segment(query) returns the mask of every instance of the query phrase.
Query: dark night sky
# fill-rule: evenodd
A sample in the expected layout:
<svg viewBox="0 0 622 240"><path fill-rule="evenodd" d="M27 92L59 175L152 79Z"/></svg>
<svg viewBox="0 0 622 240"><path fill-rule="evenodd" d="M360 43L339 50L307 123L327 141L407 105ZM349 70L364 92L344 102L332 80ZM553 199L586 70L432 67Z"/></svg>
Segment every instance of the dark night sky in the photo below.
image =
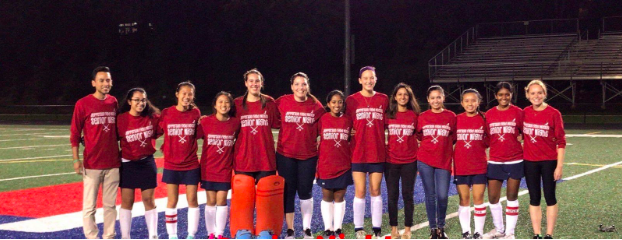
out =
<svg viewBox="0 0 622 240"><path fill-rule="evenodd" d="M114 83L112 94L120 98L130 87L141 86L146 88L152 100L162 108L172 104L176 83L191 79L197 86L198 105L208 105L215 93L223 89L239 96L245 91L242 76L246 70L256 67L266 76L265 93L276 97L289 93L289 77L300 70L310 75L312 91L321 99L332 89L343 89L344 1L324 0L221 1L93 1L1 1L0 9L0 79L3 83L0 105L29 104L72 104L81 97L93 91L90 85L90 72L97 65L111 66ZM597 32L600 17L622 15L622 5L619 1L591 0L436 0L386 1L352 0L352 32L355 36L355 62L353 66L352 91L361 90L355 77L359 68L365 65L376 65L379 79L377 90L388 93L397 82L404 81L413 86L420 99L423 91L428 85L427 60L467 29L478 23L490 22L580 17L582 27ZM118 24L138 22L138 33L120 36Z"/></svg>

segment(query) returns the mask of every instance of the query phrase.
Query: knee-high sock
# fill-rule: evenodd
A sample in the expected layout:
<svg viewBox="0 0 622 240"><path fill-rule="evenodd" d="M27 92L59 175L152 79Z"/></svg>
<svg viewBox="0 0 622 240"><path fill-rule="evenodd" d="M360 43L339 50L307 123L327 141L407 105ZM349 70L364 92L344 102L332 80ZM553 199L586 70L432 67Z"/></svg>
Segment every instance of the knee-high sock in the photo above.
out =
<svg viewBox="0 0 622 240"><path fill-rule="evenodd" d="M313 198L308 198L310 199L300 200L301 211L303 226L303 230L310 229L311 227L311 222L313 214Z"/></svg>
<svg viewBox="0 0 622 240"><path fill-rule="evenodd" d="M333 229L334 211L334 204L333 202L321 201L321 211L322 217L324 224L324 229L327 230L335 230Z"/></svg>
<svg viewBox="0 0 622 240"><path fill-rule="evenodd" d="M374 196L376 197L371 197L371 203L372 223L372 227L376 228L380 228L382 224L383 203L383 201L382 196Z"/></svg>
<svg viewBox="0 0 622 240"><path fill-rule="evenodd" d="M475 227L474 232L477 233L483 234L483 230L485 222L486 214L486 206L483 204L479 205L474 205L475 210L474 219Z"/></svg>
<svg viewBox="0 0 622 240"><path fill-rule="evenodd" d="M489 204L493 222L493 224L498 232L504 232L503 215L501 202L496 204Z"/></svg>
<svg viewBox="0 0 622 240"><path fill-rule="evenodd" d="M165 211L165 215L166 227L169 238L176 237L177 237L177 209L173 208L167 208Z"/></svg>
<svg viewBox="0 0 622 240"><path fill-rule="evenodd" d="M210 235L208 234L215 234L215 224L216 210L216 206L210 206L206 205L204 210L205 220L205 224L208 236Z"/></svg>
<svg viewBox="0 0 622 240"><path fill-rule="evenodd" d="M506 234L514 234L515 228L517 223L519 211L519 204L518 200L514 200L516 201L507 201L506 212Z"/></svg>
<svg viewBox="0 0 622 240"><path fill-rule="evenodd" d="M199 220L200 218L200 210L197 206L197 208L190 208L189 206L188 211L188 235L195 236L198 229Z"/></svg>
<svg viewBox="0 0 622 240"><path fill-rule="evenodd" d="M216 209L216 214L215 233L216 237L217 237L224 234L224 230L228 219L228 206L224 205L226 206L217 206Z"/></svg>
<svg viewBox="0 0 622 240"><path fill-rule="evenodd" d="M365 203L365 198L360 198L354 197L353 204L353 221L356 229L357 228L363 228L364 226Z"/></svg>
<svg viewBox="0 0 622 240"><path fill-rule="evenodd" d="M462 233L467 232L471 232L471 224L470 226L471 220L471 215L470 206L459 206L459 207L458 211L460 224L462 229Z"/></svg>
<svg viewBox="0 0 622 240"><path fill-rule="evenodd" d="M131 224L132 218L132 214L131 210L120 208L119 214L119 218L121 234L122 239L130 239Z"/></svg>
<svg viewBox="0 0 622 240"><path fill-rule="evenodd" d="M151 239L156 239L158 236L157 230L158 224L157 226L158 220L158 214L156 209L152 209L152 210L145 211L145 220L149 235L148 238Z"/></svg>
<svg viewBox="0 0 622 240"><path fill-rule="evenodd" d="M346 206L346 202L345 200L342 202L335 202L334 205L334 221L333 226L334 230L341 229L342 227L343 220L345 213Z"/></svg>

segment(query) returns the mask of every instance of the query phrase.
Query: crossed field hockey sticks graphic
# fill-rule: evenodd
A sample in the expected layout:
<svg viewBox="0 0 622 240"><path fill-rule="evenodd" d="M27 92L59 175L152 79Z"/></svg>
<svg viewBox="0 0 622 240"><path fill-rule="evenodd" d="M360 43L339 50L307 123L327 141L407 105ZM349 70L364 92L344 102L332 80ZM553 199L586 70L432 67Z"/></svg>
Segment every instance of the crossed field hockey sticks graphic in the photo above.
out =
<svg viewBox="0 0 622 240"><path fill-rule="evenodd" d="M224 149L225 147L224 146L216 145L218 149L217 152L220 154L224 153Z"/></svg>
<svg viewBox="0 0 622 240"><path fill-rule="evenodd" d="M180 134L179 139L180 137L179 142L183 144L186 142L187 142L186 137L187 136L181 136Z"/></svg>
<svg viewBox="0 0 622 240"><path fill-rule="evenodd" d="M140 147L146 147L147 145L147 139L142 140L140 139L138 140L141 142Z"/></svg>
<svg viewBox="0 0 622 240"><path fill-rule="evenodd" d="M106 125L103 125L103 131L107 132L110 131L109 126L108 128L108 124L104 124Z"/></svg>

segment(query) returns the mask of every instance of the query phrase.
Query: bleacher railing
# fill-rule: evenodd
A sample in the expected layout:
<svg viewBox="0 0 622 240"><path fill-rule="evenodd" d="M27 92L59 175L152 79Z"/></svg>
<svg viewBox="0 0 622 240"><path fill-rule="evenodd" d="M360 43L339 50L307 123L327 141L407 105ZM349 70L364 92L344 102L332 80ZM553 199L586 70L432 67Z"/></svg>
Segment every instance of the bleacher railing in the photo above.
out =
<svg viewBox="0 0 622 240"><path fill-rule="evenodd" d="M439 67L444 65L448 63L455 57L459 54L463 52L467 47L475 43L476 37L475 27L472 27L460 36L428 61L429 71L429 77L430 81L436 74Z"/></svg>
<svg viewBox="0 0 622 240"><path fill-rule="evenodd" d="M579 19L548 19L546 20L518 21L510 22L483 23L476 25L475 30L476 34L476 38L500 38L509 37L539 35L564 34L575 34L579 33Z"/></svg>

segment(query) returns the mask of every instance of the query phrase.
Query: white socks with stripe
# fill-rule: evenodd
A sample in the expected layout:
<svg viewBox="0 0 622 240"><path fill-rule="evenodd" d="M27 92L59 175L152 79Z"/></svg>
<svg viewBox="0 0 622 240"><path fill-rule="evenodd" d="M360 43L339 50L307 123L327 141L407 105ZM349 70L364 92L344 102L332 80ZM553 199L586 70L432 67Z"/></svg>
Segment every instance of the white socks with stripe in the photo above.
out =
<svg viewBox="0 0 622 240"><path fill-rule="evenodd" d="M205 224L208 236L210 235L208 234L214 234L216 237L215 233L215 229L216 223L215 224L216 212L216 206L211 206L205 205L204 213L205 219Z"/></svg>
<svg viewBox="0 0 622 240"><path fill-rule="evenodd" d="M515 228L517 223L519 211L519 204L518 200L514 200L516 201L507 201L506 212L506 225L507 223L505 234L506 232L506 235L510 234L514 234Z"/></svg>
<svg viewBox="0 0 622 240"><path fill-rule="evenodd" d="M200 210L197 206L197 208L190 208L189 206L188 211L188 235L195 237L193 236L195 236L198 229L199 222L200 216Z"/></svg>
<svg viewBox="0 0 622 240"><path fill-rule="evenodd" d="M311 222L313 214L313 198L311 198L304 200L300 200L300 204L302 219L303 227L303 231L311 228Z"/></svg>
<svg viewBox="0 0 622 240"><path fill-rule="evenodd" d="M486 216L486 206L483 204L479 205L475 205L474 208L474 224L475 230L474 228L474 233L478 233L481 235L485 234L483 232Z"/></svg>
<svg viewBox="0 0 622 240"><path fill-rule="evenodd" d="M158 214L155 208L154 209L146 211L145 212L145 220L147 227L149 235L148 238L151 239L157 239L158 237L157 229L158 227Z"/></svg>
<svg viewBox="0 0 622 240"><path fill-rule="evenodd" d="M372 196L371 199L371 203L372 223L372 227L376 228L380 228L382 224L383 203L383 200L381 195L377 196Z"/></svg>
<svg viewBox="0 0 622 240"><path fill-rule="evenodd" d="M334 202L334 220L333 227L335 231L342 228L342 225L345 214L346 206L346 202L345 200L342 202Z"/></svg>
<svg viewBox="0 0 622 240"><path fill-rule="evenodd" d="M167 208L165 211L165 216L166 226L167 232L169 236L169 239L173 238L177 238L177 209L173 208Z"/></svg>
<svg viewBox="0 0 622 240"><path fill-rule="evenodd" d="M460 224L462 229L462 233L467 232L471 232L471 224L470 226L471 220L471 215L470 206L459 206L458 212Z"/></svg>
<svg viewBox="0 0 622 240"><path fill-rule="evenodd" d="M227 223L228 217L228 212L229 210L227 205L223 206L216 206L216 215L215 232L215 236L217 237L224 234L224 230Z"/></svg>
<svg viewBox="0 0 622 240"><path fill-rule="evenodd" d="M365 198L360 198L354 197L353 204L353 220L355 228L363 228L364 226L365 203Z"/></svg>
<svg viewBox="0 0 622 240"><path fill-rule="evenodd" d="M489 205L490 207L491 214L492 216L493 224L498 232L504 232L503 215L502 206L500 202L498 203Z"/></svg>
<svg viewBox="0 0 622 240"><path fill-rule="evenodd" d="M121 238L124 239L130 239L131 224L132 218L132 211L127 209L120 208L119 213L119 218L121 234Z"/></svg>
<svg viewBox="0 0 622 240"><path fill-rule="evenodd" d="M333 202L321 201L321 211L322 217L324 224L324 229L327 230L333 231L333 225L334 215L335 211Z"/></svg>

